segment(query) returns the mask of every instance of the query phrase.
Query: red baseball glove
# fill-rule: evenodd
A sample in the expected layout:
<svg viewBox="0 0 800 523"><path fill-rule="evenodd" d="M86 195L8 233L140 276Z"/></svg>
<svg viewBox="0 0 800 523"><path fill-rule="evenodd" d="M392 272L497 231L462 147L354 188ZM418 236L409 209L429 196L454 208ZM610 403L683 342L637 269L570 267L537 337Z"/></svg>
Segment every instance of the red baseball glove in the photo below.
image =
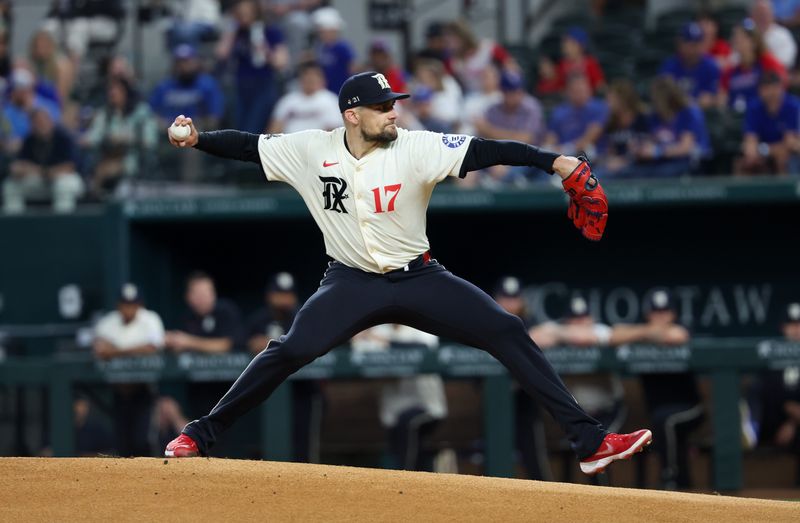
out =
<svg viewBox="0 0 800 523"><path fill-rule="evenodd" d="M608 215L608 200L596 177L592 174L588 161L582 157L578 157L582 161L562 183L565 191L570 197L568 216L587 239L598 242L602 237L606 226Z"/></svg>

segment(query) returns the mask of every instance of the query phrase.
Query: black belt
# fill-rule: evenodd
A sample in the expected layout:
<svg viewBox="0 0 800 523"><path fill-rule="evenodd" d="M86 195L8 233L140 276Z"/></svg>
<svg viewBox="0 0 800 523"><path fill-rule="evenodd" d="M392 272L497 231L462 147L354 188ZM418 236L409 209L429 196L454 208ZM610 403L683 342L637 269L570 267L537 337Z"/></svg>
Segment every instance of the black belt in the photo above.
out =
<svg viewBox="0 0 800 523"><path fill-rule="evenodd" d="M423 267L431 262L431 256L429 251L427 251L417 257L404 266L387 272L386 274L389 274L399 272L403 272L418 268Z"/></svg>

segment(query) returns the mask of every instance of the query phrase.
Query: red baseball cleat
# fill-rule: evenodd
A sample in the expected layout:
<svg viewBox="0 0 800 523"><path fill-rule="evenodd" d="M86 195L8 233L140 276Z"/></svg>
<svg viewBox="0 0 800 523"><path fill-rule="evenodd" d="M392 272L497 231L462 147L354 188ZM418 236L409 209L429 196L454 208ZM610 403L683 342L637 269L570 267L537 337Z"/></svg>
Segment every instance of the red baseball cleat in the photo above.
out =
<svg viewBox="0 0 800 523"><path fill-rule="evenodd" d="M200 456L200 451L195 441L185 434L180 434L177 438L173 439L167 446L164 453L165 457L173 457L177 458L190 457L195 457Z"/></svg>
<svg viewBox="0 0 800 523"><path fill-rule="evenodd" d="M652 442L652 434L650 430L642 429L629 434L622 434L610 433L606 435L598 450L594 454L580 462L580 467L583 472L589 475L594 475L603 472L609 464L617 460L630 458L634 454L641 451Z"/></svg>

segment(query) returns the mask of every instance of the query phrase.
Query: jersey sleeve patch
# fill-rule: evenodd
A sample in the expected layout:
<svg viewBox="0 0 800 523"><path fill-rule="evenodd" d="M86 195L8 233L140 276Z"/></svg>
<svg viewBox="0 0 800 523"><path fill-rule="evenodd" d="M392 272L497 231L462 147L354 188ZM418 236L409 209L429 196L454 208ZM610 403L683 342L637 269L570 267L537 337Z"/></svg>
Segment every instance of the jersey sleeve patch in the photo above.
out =
<svg viewBox="0 0 800 523"><path fill-rule="evenodd" d="M465 135L459 135L446 134L442 135L442 143L449 148L454 149L459 147L466 142L467 136Z"/></svg>

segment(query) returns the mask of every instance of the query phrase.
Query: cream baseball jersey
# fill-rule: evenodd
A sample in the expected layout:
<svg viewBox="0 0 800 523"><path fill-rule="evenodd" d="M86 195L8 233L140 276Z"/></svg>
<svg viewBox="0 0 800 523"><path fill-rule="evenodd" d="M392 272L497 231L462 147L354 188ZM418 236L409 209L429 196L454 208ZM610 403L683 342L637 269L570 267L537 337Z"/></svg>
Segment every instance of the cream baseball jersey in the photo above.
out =
<svg viewBox="0 0 800 523"><path fill-rule="evenodd" d="M269 181L285 181L299 192L323 234L328 255L348 266L375 273L383 273L402 267L430 248L426 233L426 212L434 186L448 176L458 176L471 137L463 135L447 135L425 131L409 131L399 128L397 139L372 151L361 159L355 159L345 147L345 129L341 127L329 132L314 130L282 135L261 135L259 142L260 161Z"/></svg>

